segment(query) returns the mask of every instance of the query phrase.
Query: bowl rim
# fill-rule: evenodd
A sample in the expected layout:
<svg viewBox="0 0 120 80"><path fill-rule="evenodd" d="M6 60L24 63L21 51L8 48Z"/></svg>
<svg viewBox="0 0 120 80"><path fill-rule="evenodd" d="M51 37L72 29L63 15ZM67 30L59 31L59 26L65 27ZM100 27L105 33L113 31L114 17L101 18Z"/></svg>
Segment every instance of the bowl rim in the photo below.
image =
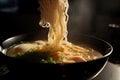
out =
<svg viewBox="0 0 120 80"><path fill-rule="evenodd" d="M106 54L101 57L99 57L95 59L87 61L88 62L94 61L97 60L104 58L108 57L107 58L109 57L109 54L110 56L113 51L113 46L108 42L103 39L97 37L92 35L84 34L81 33L78 35L82 36L94 39L98 40L105 43L105 44L109 46L108 51ZM16 38L16 36L19 40L20 37L24 37L28 35L33 34L33 35L37 33L23 33L25 34L20 34L13 36L9 37L3 41L1 45L0 46L0 52L4 55L10 58L13 58L4 54L6 53L3 51L6 50L2 47L5 42L10 40L11 39ZM84 62L76 62L79 63L86 63ZM72 64L74 63L70 63L68 64ZM54 64L54 63L53 62L53 64ZM57 63L56 62L56 64L57 64ZM58 62L58 64L59 64L59 63Z"/></svg>

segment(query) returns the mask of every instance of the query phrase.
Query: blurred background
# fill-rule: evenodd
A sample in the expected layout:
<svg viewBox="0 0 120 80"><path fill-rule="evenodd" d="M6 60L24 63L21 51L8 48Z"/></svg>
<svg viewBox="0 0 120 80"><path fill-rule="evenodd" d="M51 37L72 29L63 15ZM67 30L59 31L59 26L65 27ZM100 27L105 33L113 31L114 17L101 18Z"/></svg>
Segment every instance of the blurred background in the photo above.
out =
<svg viewBox="0 0 120 80"><path fill-rule="evenodd" d="M113 54L110 57L110 62L117 64L120 64L120 0L69 0L69 5L70 5L68 13L70 17L69 16L68 29L69 35L82 33L85 34L92 35L105 40L110 43L111 43L114 48ZM40 31L42 28L38 25L40 18L40 13L38 9L39 5L37 0L0 0L0 42L1 42L5 39L12 36L24 33Z"/></svg>

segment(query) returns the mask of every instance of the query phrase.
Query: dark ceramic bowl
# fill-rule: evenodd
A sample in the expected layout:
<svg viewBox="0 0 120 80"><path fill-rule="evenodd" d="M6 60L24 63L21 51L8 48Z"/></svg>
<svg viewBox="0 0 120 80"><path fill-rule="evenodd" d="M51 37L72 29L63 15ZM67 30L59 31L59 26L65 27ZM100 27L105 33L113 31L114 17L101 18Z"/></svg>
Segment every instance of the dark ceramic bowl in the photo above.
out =
<svg viewBox="0 0 120 80"><path fill-rule="evenodd" d="M10 79L14 79L15 78L17 80L17 78L21 79L28 78L34 78L35 80L39 79L40 80L74 80L85 80L92 79L98 75L103 69L108 61L108 59L113 50L113 47L107 42L103 40L93 37L86 35L81 35L83 34L78 35L70 36L68 38L69 41L73 43L78 44L86 45L100 52L103 56L95 60L90 61L86 62L72 63L63 65L57 64L53 64L37 63L25 61L9 57L4 54L6 54L5 52L9 47L22 41L26 41L37 40L39 39L44 40L46 37L39 34L22 34L24 35L19 35L12 37L9 38L2 42L1 48L2 47L1 54L4 58L4 60L3 60L10 72L9 72L7 77Z"/></svg>

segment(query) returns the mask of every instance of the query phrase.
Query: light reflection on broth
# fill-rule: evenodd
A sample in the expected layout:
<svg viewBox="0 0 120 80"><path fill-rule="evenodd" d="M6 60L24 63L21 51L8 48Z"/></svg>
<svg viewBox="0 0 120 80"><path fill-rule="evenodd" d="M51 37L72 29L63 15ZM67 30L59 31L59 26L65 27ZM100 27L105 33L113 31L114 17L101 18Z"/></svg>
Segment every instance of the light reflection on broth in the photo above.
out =
<svg viewBox="0 0 120 80"><path fill-rule="evenodd" d="M18 45L14 46L8 50L7 55L12 57L21 58L25 58L30 57L32 59L39 60L39 62L48 63L69 63L82 62L86 62L90 60L96 59L98 56L99 52L96 51L90 48L81 47L79 44L79 46L72 43L68 41L67 36L68 35L67 26L68 19L69 17L67 13L69 7L68 0L38 0L39 4L40 4L39 9L41 13L41 19L39 23L41 27L45 27L49 28L48 36L48 40L44 41L43 40L39 40L31 42L26 43L22 43ZM100 54L99 56L101 56ZM32 56L29 56L30 55ZM34 57L36 58L33 58Z"/></svg>

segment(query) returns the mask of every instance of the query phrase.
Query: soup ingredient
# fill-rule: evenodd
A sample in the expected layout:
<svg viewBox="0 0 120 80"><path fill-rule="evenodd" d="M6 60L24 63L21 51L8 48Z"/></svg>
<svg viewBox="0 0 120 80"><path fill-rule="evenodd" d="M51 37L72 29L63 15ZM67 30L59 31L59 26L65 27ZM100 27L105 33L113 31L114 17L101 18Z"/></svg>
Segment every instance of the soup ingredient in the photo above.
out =
<svg viewBox="0 0 120 80"><path fill-rule="evenodd" d="M66 41L64 44L63 42L59 50L58 51L52 50L55 48L50 47L48 43L46 42L48 41L37 40L39 41L35 41L27 43L23 43L15 45L8 49L7 54L8 56L21 59L33 62L48 63L69 63L82 62L86 62L90 60L96 59L98 56L94 54L99 54L96 51L90 48L81 47L73 44L71 43L67 43L66 45Z"/></svg>
<svg viewBox="0 0 120 80"><path fill-rule="evenodd" d="M41 19L39 23L40 25L40 26L49 28L48 37L48 42L49 46L54 48L54 50L56 49L60 49L59 48L63 41L69 42L67 40L67 33L68 35L67 26L68 18L69 18L68 14L67 14L69 6L68 1L69 0L38 0L40 5L39 9L41 13L41 17L40 15Z"/></svg>

